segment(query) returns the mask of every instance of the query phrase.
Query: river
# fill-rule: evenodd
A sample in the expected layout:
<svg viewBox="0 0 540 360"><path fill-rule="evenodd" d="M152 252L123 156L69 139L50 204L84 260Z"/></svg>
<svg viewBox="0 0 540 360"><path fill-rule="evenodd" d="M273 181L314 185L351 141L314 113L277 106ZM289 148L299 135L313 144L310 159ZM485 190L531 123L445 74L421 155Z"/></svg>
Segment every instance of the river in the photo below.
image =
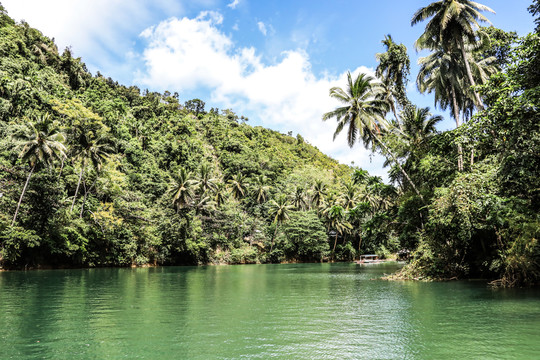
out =
<svg viewBox="0 0 540 360"><path fill-rule="evenodd" d="M398 265L390 263L364 266L340 263L336 264L303 264L146 268L142 269L116 269L49 270L0 273L0 359L404 359L540 359L540 289L490 289L484 281L460 281L441 283L409 282L390 282L376 279L383 274L395 271Z"/></svg>

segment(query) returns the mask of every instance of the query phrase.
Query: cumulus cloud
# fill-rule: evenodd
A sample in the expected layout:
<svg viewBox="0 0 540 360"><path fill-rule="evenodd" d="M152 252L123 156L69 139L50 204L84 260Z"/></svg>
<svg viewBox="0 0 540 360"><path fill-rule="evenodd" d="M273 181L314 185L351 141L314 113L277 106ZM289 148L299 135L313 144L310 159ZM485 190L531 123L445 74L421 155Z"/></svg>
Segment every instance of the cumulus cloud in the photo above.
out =
<svg viewBox="0 0 540 360"><path fill-rule="evenodd" d="M239 0L233 0L232 2L227 5L227 7L232 8L230 9L235 9L239 3L241 1Z"/></svg>
<svg viewBox="0 0 540 360"><path fill-rule="evenodd" d="M150 2L145 0L133 0L129 1L117 0L51 0L47 1L39 0L1 0L2 4L7 10L9 15L18 20L25 20L33 27L37 28L47 36L54 38L61 52L66 47L71 46L76 56L81 56L93 71L114 68L117 75L121 72L128 80L133 70L125 60L126 56L133 50L133 43L125 40L131 34L139 34L141 30L153 24L155 13L181 14L185 11L180 0L158 0Z"/></svg>
<svg viewBox="0 0 540 360"><path fill-rule="evenodd" d="M344 163L351 163L368 169L378 175L384 175L381 158L375 157L371 163L370 152L359 145L349 149L343 136L338 137L334 143L332 139L335 128L335 120L321 121L322 114L335 108L338 104L329 97L329 89L334 86L344 86L347 73L332 75L327 74L318 76L313 73L308 54L301 50L285 51L275 63L265 64L254 48L235 46L234 40L219 29L219 18L204 14L194 19L184 18L172 18L144 31L141 35L149 42L142 55L146 66L145 71L139 74L139 82L158 89L168 89L184 93L203 87L210 89L212 103L256 118L261 125L284 132L291 131L302 134L310 143ZM373 74L373 69L361 67L353 71Z"/></svg>
<svg viewBox="0 0 540 360"><path fill-rule="evenodd" d="M266 26L263 22L259 21L258 23L257 21L257 25L260 32L265 36L267 35L267 30Z"/></svg>

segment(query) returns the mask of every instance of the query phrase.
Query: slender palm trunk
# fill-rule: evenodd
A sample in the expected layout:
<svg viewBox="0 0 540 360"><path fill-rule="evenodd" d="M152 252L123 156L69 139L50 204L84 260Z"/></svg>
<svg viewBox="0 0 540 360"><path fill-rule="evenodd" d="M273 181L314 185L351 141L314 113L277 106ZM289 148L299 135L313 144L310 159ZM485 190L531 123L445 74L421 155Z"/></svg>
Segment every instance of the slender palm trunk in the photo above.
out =
<svg viewBox="0 0 540 360"><path fill-rule="evenodd" d="M359 233L359 238L358 253L359 261L360 259L361 252L361 248L362 240L361 233Z"/></svg>
<svg viewBox="0 0 540 360"><path fill-rule="evenodd" d="M35 163L32 167L30 172L28 176L19 200L14 216L12 221L11 226L14 226L22 200L25 193L31 177L35 168Z"/></svg>
<svg viewBox="0 0 540 360"><path fill-rule="evenodd" d="M474 164L474 157L475 149L473 149L475 148L471 149L471 154L470 161L471 171Z"/></svg>
<svg viewBox="0 0 540 360"><path fill-rule="evenodd" d="M338 233L336 230L335 239L334 246L332 252L332 259L334 260L335 255L335 251L337 244L337 239Z"/></svg>
<svg viewBox="0 0 540 360"><path fill-rule="evenodd" d="M456 128L460 127L460 123L459 119L460 113L459 108L457 103L457 99L454 86L452 84L451 86L451 92L454 117L456 122ZM462 146L463 145L459 144L457 145L458 149L458 171L463 171L463 151Z"/></svg>
<svg viewBox="0 0 540 360"><path fill-rule="evenodd" d="M61 176L63 171L65 161L65 157L62 157L61 163L61 167L58 177L59 180Z"/></svg>
<svg viewBox="0 0 540 360"><path fill-rule="evenodd" d="M71 213L73 210L74 206L78 193L80 186L81 180L83 175L84 167L84 161L83 161L79 177L77 187L76 186L76 191L73 199L70 211Z"/></svg>
<svg viewBox="0 0 540 360"><path fill-rule="evenodd" d="M393 113L395 117L398 124L400 130L403 132L404 129L403 128L401 120L397 113L395 105L393 101L392 101L390 105Z"/></svg>
<svg viewBox="0 0 540 360"><path fill-rule="evenodd" d="M398 167L407 180L411 185L416 193L421 199L423 201L425 200L419 191L416 186L405 171L397 159L394 155L382 141L379 137L372 133L372 134L379 143L383 148L385 152L389 154L394 162Z"/></svg>
<svg viewBox="0 0 540 360"><path fill-rule="evenodd" d="M467 74L471 86L476 86L469 63L467 58L463 41L458 41L460 50L461 50ZM474 96L476 100L478 110L482 110L484 109L484 105L477 91L473 89Z"/></svg>
<svg viewBox="0 0 540 360"><path fill-rule="evenodd" d="M274 234L272 238L271 247L270 252L272 252L275 238L277 234L278 226L277 222L276 225L276 226Z"/></svg>

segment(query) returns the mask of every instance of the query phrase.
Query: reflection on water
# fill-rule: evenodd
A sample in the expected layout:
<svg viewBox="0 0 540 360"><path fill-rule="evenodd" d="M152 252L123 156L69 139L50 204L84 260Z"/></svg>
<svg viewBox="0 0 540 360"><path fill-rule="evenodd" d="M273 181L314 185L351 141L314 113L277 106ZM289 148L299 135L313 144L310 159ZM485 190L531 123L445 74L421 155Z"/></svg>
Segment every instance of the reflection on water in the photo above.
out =
<svg viewBox="0 0 540 360"><path fill-rule="evenodd" d="M445 359L465 358L486 359L540 358L540 290L534 289L492 290L482 282L422 283L414 282L388 282L375 279L395 270L396 264L361 266L353 264L295 264L291 265L267 265L125 269L64 270L0 273L0 354L2 359L121 359L236 359L240 358L257 359L279 358L288 359Z"/></svg>

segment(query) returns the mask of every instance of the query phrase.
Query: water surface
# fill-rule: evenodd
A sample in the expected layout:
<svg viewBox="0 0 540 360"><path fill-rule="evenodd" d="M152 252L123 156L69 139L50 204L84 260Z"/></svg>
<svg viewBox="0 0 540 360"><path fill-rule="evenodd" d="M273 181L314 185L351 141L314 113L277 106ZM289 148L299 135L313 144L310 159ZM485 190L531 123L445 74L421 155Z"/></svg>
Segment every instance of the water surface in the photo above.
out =
<svg viewBox="0 0 540 360"><path fill-rule="evenodd" d="M484 282L466 281L442 283L392 282L373 280L396 269L396 264L360 266L353 264L296 264L292 265L266 265L124 269L59 270L0 273L0 359L343 359L531 359L540 358L540 291L536 289L492 290Z"/></svg>

